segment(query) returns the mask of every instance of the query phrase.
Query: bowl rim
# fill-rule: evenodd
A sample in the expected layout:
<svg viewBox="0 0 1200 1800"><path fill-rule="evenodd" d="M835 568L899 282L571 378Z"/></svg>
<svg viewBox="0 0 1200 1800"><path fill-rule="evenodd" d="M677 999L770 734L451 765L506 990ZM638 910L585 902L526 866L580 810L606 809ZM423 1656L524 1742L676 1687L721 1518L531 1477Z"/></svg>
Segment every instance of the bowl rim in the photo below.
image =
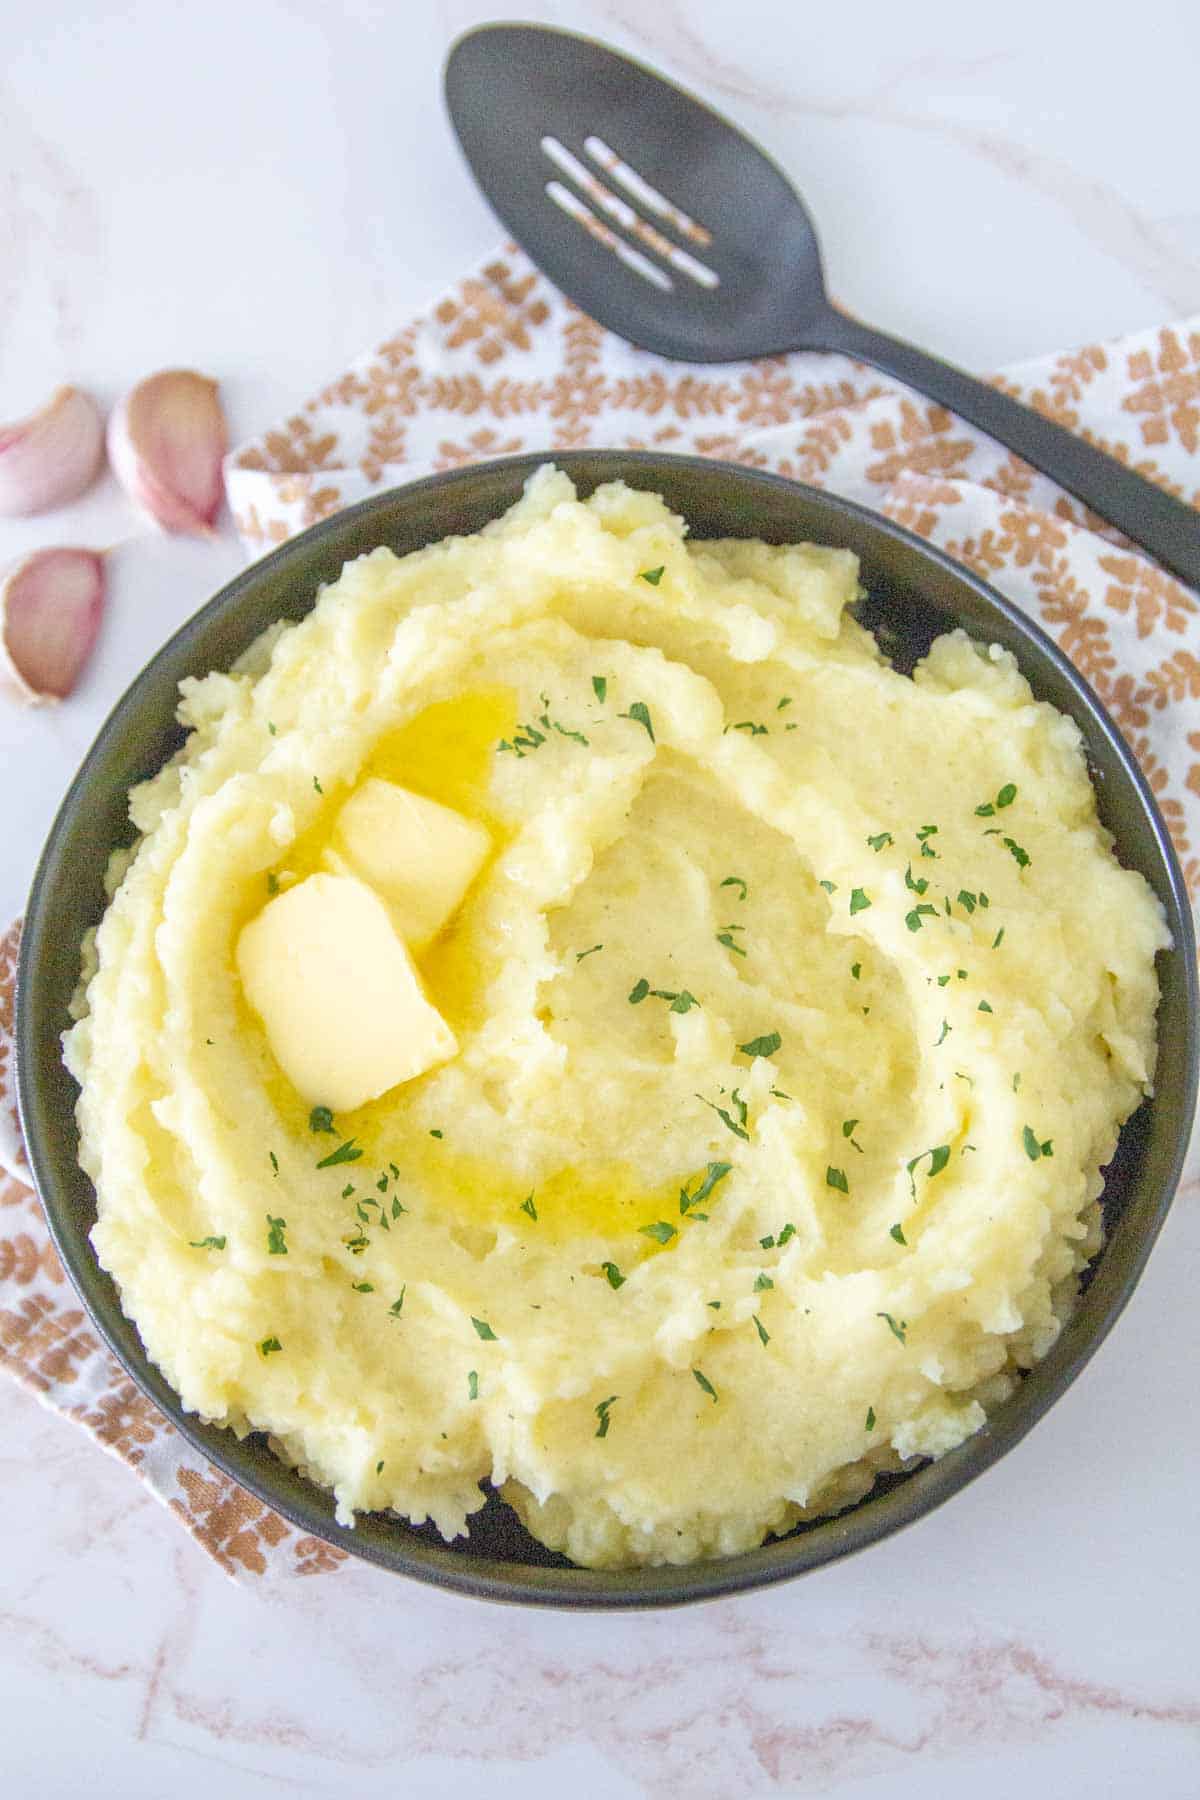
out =
<svg viewBox="0 0 1200 1800"><path fill-rule="evenodd" d="M712 1599L787 1580L856 1553L927 1516L990 1468L1040 1421L1106 1339L1136 1287L1178 1187L1192 1131L1180 1131L1142 1231L1094 1328L1053 1360L1036 1363L1016 1391L1029 1401L1019 1409L1007 1401L955 1451L908 1474L890 1492L872 1492L849 1510L749 1551L695 1563L609 1570L518 1564L480 1557L414 1536L380 1543L376 1533L336 1525L330 1493L297 1477L300 1493L279 1491L290 1470L278 1459L273 1480L239 1456L243 1440L189 1412L146 1353L130 1356L91 1286L105 1275L91 1247L89 1230L77 1228L65 1205L59 1210L49 1153L36 1122L37 1056L31 1005L43 943L43 902L63 839L103 754L126 720L140 711L139 695L160 668L271 572L308 561L313 545L347 534L398 495L468 487L500 471L524 478L547 463L571 475L583 464L592 486L665 468L723 473L734 485L800 494L835 522L840 518L901 545L973 592L1054 665L1113 752L1146 815L1161 867L1168 917L1185 975L1186 1046L1181 1062L1186 1119L1194 1120L1200 1064L1200 1007L1192 910L1179 861L1155 797L1131 750L1091 685L1037 622L967 566L887 517L857 502L779 475L714 458L663 452L613 449L546 450L470 463L381 490L300 532L240 571L176 630L133 677L110 710L59 804L31 882L16 973L14 1034L18 1110L32 1174L54 1246L99 1336L130 1378L190 1444L242 1487L299 1529L368 1562L450 1591L497 1602L592 1610L636 1610ZM406 1522L386 1513L380 1516L390 1532Z"/></svg>

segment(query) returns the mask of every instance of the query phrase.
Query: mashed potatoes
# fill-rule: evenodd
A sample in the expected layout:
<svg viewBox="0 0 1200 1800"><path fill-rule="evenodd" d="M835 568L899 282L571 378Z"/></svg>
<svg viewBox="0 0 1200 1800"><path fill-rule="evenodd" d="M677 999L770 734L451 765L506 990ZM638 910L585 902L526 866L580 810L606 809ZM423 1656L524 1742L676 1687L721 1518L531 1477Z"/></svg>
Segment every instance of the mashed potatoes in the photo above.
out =
<svg viewBox="0 0 1200 1800"><path fill-rule="evenodd" d="M1010 656L954 633L938 640L912 679L894 672L846 609L858 592L855 558L842 550L739 541L694 543L657 497L610 485L581 505L563 474L543 469L505 520L400 560L383 548L348 566L302 624L270 630L233 671L183 685L184 751L130 799L139 842L118 864L65 1055L80 1084L81 1160L99 1196L94 1244L151 1356L191 1410L238 1431L266 1430L283 1456L335 1491L340 1515L386 1508L455 1536L495 1482L535 1535L585 1565L678 1562L738 1550L861 1496L880 1472L958 1445L1055 1339L1100 1236L1097 1198L1120 1124L1151 1088L1162 912L1141 877L1118 866L1097 814L1076 726L1032 696ZM447 925L414 956L422 993L448 1029L440 1063L345 1115L311 1103L284 1075L241 985L235 946L271 898L327 869L343 806L371 779L426 796L487 830L491 851ZM310 954L314 994L338 993L320 949Z"/></svg>

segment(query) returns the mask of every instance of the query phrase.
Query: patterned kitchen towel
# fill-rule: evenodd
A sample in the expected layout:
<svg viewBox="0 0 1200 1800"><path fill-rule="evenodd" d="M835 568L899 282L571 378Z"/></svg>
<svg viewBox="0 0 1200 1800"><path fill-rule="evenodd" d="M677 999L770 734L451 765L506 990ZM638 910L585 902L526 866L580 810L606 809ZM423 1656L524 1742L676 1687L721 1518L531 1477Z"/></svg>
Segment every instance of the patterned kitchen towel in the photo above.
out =
<svg viewBox="0 0 1200 1800"><path fill-rule="evenodd" d="M1097 689L1135 750L1163 807L1193 894L1200 894L1200 640L1196 598L1044 478L949 414L840 356L802 354L725 367L673 365L622 343L574 308L510 245L279 425L230 456L225 479L236 524L250 557L353 501L421 474L520 451L601 446L685 451L740 461L831 489L879 509L980 572L1047 629ZM243 1579L327 1572L344 1563L343 1553L297 1531L206 1463L132 1384L98 1341L55 1255L29 1181L12 1102L12 980L19 927L0 940L0 1168L0 1335L0 1363L134 1468L229 1573ZM1200 508L1200 318L1033 361L997 382Z"/></svg>

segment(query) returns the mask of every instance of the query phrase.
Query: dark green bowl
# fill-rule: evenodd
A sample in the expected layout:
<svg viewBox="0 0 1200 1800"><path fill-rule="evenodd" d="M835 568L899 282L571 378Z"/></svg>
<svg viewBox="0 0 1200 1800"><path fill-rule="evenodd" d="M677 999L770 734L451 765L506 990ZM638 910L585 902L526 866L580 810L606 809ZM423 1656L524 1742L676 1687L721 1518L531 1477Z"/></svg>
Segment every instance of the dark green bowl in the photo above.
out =
<svg viewBox="0 0 1200 1800"><path fill-rule="evenodd" d="M174 713L179 680L227 667L272 621L301 618L347 560L384 543L403 554L450 534L474 532L509 507L542 457L524 456L439 475L373 498L311 529L246 570L178 632L133 683L106 723L63 802L36 873L27 910L18 975L16 1031L20 1109L29 1155L54 1242L96 1326L136 1383L214 1463L301 1528L381 1566L445 1587L497 1600L590 1608L673 1604L779 1582L862 1548L926 1514L984 1470L1030 1429L1090 1358L1129 1298L1174 1195L1189 1137L1197 1086L1197 993L1192 923L1184 883L1161 816L1129 750L1085 681L1040 630L972 573L895 525L855 505L772 476L696 458L616 451L565 453L555 459L585 492L616 477L661 493L699 537L732 535L848 546L859 555L868 597L857 610L898 666L909 670L937 634L955 625L1012 651L1036 694L1076 720L1083 734L1101 809L1123 863L1142 872L1165 908L1175 947L1160 957L1160 1090L1126 1124L1108 1176L1104 1207L1108 1238L1077 1308L1052 1350L978 1433L948 1455L905 1476L885 1478L857 1507L749 1553L685 1567L606 1572L579 1570L535 1543L494 1496L472 1522L469 1538L447 1547L430 1528L415 1529L388 1515L364 1515L352 1532L336 1525L332 1498L278 1461L258 1435L242 1440L189 1414L148 1357L89 1241L96 1197L77 1163L74 1085L62 1066L59 1043L78 976L80 939L104 910L103 874L110 850L129 841L127 790L154 772L182 741Z"/></svg>

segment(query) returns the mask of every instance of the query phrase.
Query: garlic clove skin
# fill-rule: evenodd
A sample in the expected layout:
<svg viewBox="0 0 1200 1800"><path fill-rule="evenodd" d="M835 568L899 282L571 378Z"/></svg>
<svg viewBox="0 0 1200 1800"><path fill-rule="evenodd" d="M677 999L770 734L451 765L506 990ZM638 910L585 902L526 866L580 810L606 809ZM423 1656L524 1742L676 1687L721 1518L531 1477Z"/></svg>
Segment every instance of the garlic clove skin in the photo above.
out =
<svg viewBox="0 0 1200 1800"><path fill-rule="evenodd" d="M227 429L216 382L191 370L166 370L146 378L125 395L109 419L108 448L112 469L131 498L168 532L210 534L222 500L222 462L227 446Z"/></svg>
<svg viewBox="0 0 1200 1800"><path fill-rule="evenodd" d="M33 552L11 568L0 582L0 672L6 674L28 704L34 705L61 700L73 691L95 645L107 596L103 554L81 548L52 548Z"/></svg>
<svg viewBox="0 0 1200 1800"><path fill-rule="evenodd" d="M90 486L99 471L103 455L104 431L100 411L91 396L74 386L61 386L40 410L9 426L0 426L0 515L11 517L33 515L74 500Z"/></svg>

